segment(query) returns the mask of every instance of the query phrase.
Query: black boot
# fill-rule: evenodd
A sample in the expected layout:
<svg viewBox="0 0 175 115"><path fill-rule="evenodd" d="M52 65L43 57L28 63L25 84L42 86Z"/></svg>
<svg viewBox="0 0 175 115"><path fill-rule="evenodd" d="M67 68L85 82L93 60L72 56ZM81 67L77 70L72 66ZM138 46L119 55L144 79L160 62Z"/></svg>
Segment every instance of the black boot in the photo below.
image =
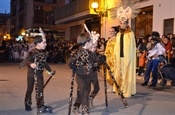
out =
<svg viewBox="0 0 175 115"><path fill-rule="evenodd" d="M32 111L31 105L29 105L25 104L25 110L28 111Z"/></svg>
<svg viewBox="0 0 175 115"><path fill-rule="evenodd" d="M25 99L25 110L28 111L32 111L31 104L32 106L31 97L32 96L26 96Z"/></svg>
<svg viewBox="0 0 175 115"><path fill-rule="evenodd" d="M52 107L50 106L46 106L44 105L39 108L39 113L52 113Z"/></svg>
<svg viewBox="0 0 175 115"><path fill-rule="evenodd" d="M148 82L145 81L145 82L140 85L144 86L147 86Z"/></svg>

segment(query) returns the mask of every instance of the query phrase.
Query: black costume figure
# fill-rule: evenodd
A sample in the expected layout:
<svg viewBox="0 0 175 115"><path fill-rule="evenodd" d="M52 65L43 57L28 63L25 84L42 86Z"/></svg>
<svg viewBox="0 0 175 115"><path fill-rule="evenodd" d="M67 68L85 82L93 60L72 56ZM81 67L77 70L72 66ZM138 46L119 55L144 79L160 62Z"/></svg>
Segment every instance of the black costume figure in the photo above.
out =
<svg viewBox="0 0 175 115"><path fill-rule="evenodd" d="M77 53L75 63L74 61L76 68L76 81L78 86L78 90L77 97L76 101L74 105L74 109L79 109L80 105L82 106L82 110L83 114L88 114L89 112L89 97L91 82L90 80L95 76L95 77L97 76L97 72L93 70L93 59L92 59L90 54L92 53L86 49L82 48L80 48L80 49Z"/></svg>
<svg viewBox="0 0 175 115"><path fill-rule="evenodd" d="M31 97L33 90L34 86L34 82L35 84L36 96L37 108L40 109L43 107L47 108L44 105L44 96L43 91L44 85L43 72L44 68L52 74L53 72L50 67L47 63L46 60L47 56L44 50L44 45L46 46L46 43L44 43L42 44L43 41L41 36L37 36L36 38L35 36L35 45L42 43L41 47L43 47L43 48L37 47L29 52L29 53L25 61L25 63L28 67L27 78L27 89L25 97L25 107L26 111L31 111L32 109L31 110L32 101ZM33 63L36 67L34 69L32 66ZM45 110L43 111L39 111L42 112L46 112Z"/></svg>
<svg viewBox="0 0 175 115"><path fill-rule="evenodd" d="M88 37L86 40L86 36L84 33L80 35L79 40L81 37L81 45L79 46L79 50L72 56L69 58L68 63L71 69L73 69L74 72L75 70L76 76L76 81L78 86L77 91L77 96L76 100L74 104L73 112L77 115L79 114L79 108L81 104L81 106L83 115L88 115L89 113L89 100L91 101L95 97L99 90L99 85L97 76L97 72L99 69L101 62L100 64L99 57L101 55L96 52L91 51L91 49L93 46L92 47L90 42L89 44ZM91 87L91 83L93 84L94 88L94 89L90 95Z"/></svg>
<svg viewBox="0 0 175 115"><path fill-rule="evenodd" d="M89 58L89 66L90 66L89 70L89 74L84 73L85 75L80 74L81 72L81 70L79 70L76 72L77 76L76 80L78 85L77 92L77 96L76 100L74 104L74 109L79 109L80 105L84 103L84 101L85 101L85 105L88 105L89 107L88 102L86 102L86 101L90 101L91 102L89 102L91 107L93 106L92 101L95 97L97 93L98 93L100 88L99 85L98 77L97 72L99 69L100 68L96 58L98 58L98 55L101 55L96 52L87 51L88 54L87 54ZM81 97L81 92L82 92L80 87L85 84L85 86L87 82L87 92L86 99L87 97L88 95L88 100L87 99L84 100L83 98L83 103ZM93 90L90 94L91 88L91 82L93 85ZM81 79L84 79L85 82L81 81ZM77 68L81 68L83 67L79 67ZM88 78L83 78L86 77Z"/></svg>

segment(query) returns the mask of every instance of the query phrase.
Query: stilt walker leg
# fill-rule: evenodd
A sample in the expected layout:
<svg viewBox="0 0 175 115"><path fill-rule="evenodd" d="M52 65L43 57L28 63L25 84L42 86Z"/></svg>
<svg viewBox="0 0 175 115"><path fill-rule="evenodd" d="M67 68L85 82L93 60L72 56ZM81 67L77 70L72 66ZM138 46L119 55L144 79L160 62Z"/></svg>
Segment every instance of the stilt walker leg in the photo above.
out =
<svg viewBox="0 0 175 115"><path fill-rule="evenodd" d="M68 115L71 115L71 110L73 97L73 93L74 83L75 72L73 70L72 73L72 78L71 82L70 93L69 102Z"/></svg>
<svg viewBox="0 0 175 115"><path fill-rule="evenodd" d="M40 115L38 103L39 103L39 98L38 87L38 83L36 74L36 70L34 70L35 74L34 77L35 87L36 99L37 111L37 115Z"/></svg>
<svg viewBox="0 0 175 115"><path fill-rule="evenodd" d="M107 89L106 76L106 67L104 65L104 85L105 97L105 101L106 111L108 111L108 102L107 93Z"/></svg>
<svg viewBox="0 0 175 115"><path fill-rule="evenodd" d="M118 92L125 107L127 108L128 106L128 104L124 96L122 91L121 91L119 86L116 81L112 72L110 69L109 65L106 63L104 63L104 65L109 71L110 76L112 79L114 83L118 90Z"/></svg>

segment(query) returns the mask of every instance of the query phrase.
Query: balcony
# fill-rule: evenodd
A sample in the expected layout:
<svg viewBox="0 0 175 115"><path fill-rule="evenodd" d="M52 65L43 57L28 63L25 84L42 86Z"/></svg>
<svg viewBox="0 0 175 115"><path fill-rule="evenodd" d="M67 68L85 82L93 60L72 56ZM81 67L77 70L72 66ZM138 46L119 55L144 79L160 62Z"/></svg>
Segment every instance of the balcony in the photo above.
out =
<svg viewBox="0 0 175 115"><path fill-rule="evenodd" d="M89 0L77 0L70 2L71 3L65 5L61 7L57 7L54 11L54 19L56 24L64 24L69 23L71 22L80 20L94 16L94 15L90 13L90 11L89 4L90 4Z"/></svg>

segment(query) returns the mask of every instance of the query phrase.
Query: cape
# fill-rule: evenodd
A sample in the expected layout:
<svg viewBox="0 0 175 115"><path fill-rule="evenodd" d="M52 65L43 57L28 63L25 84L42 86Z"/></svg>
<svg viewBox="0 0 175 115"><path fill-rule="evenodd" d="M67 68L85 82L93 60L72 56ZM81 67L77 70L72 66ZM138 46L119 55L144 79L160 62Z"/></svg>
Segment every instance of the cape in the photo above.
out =
<svg viewBox="0 0 175 115"><path fill-rule="evenodd" d="M116 80L120 87L123 92L123 95L126 97L132 97L130 96L136 94L136 46L134 33L130 30L131 31L125 31L124 35L123 49L124 55L123 60L123 64L122 68L121 65L120 48L120 42L121 32L118 33L116 37L116 42L114 51L115 57L115 66L114 75L116 79ZM122 75L121 72L121 68L123 69ZM118 94L118 92L115 93Z"/></svg>

